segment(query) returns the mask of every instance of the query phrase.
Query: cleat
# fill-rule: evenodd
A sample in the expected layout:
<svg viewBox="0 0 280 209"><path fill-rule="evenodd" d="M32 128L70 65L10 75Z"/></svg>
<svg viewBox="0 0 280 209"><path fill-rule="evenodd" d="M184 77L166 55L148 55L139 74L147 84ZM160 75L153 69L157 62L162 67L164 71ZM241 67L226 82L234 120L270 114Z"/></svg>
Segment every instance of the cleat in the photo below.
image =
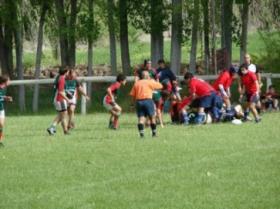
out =
<svg viewBox="0 0 280 209"><path fill-rule="evenodd" d="M71 135L69 131L64 131L64 135Z"/></svg>
<svg viewBox="0 0 280 209"><path fill-rule="evenodd" d="M261 122L261 118L259 118L255 120L256 123L260 123Z"/></svg>
<svg viewBox="0 0 280 209"><path fill-rule="evenodd" d="M47 131L49 134L50 135L54 135L54 134L56 131L52 128L48 128Z"/></svg>

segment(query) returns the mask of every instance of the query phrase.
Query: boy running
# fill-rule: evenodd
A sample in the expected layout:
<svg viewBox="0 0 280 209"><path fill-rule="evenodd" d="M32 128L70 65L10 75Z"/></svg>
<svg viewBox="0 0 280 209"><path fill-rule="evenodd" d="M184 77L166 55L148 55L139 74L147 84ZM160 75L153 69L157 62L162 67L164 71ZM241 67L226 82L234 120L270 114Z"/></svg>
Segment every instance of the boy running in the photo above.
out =
<svg viewBox="0 0 280 209"><path fill-rule="evenodd" d="M241 74L241 78L242 90L240 96L241 99L245 93L246 97L246 101L247 101L246 105L246 109L244 115L244 119L245 121L248 120L249 110L249 108L252 112L255 118L256 123L260 122L261 120L256 109L256 105L259 101L260 98L259 97L260 88L258 80L256 74L248 70L248 65L244 64L240 67Z"/></svg>
<svg viewBox="0 0 280 209"><path fill-rule="evenodd" d="M66 90L65 88L67 98L69 99L68 108L67 106L68 116L68 123L67 128L70 129L74 128L74 114L76 107L78 95L78 91L79 92L84 96L85 96L86 100L88 100L90 99L87 95L82 86L77 79L77 75L74 69L70 69L66 78Z"/></svg>
<svg viewBox="0 0 280 209"><path fill-rule="evenodd" d="M118 120L121 114L122 110L122 109L115 101L116 98L118 94L119 90L121 86L126 84L126 76L122 74L119 74L116 79L116 82L110 85L107 89L107 93L103 100L103 105L111 114L109 122L109 128L116 130L118 127Z"/></svg>
<svg viewBox="0 0 280 209"><path fill-rule="evenodd" d="M148 117L150 124L150 125L152 132L152 136L155 137L156 135L156 130L155 111L155 107L154 103L152 99L153 95L153 91L158 90L162 88L162 85L158 82L152 79L150 79L149 72L147 71L143 71L141 77L142 75L142 80L137 81L134 85L130 93L130 94L134 99L136 101L136 105L138 120L138 128L140 136L142 139L144 136L144 126L146 118L147 117Z"/></svg>
<svg viewBox="0 0 280 209"><path fill-rule="evenodd" d="M50 127L47 130L47 131L50 135L54 135L56 132L56 125L60 123L61 122L63 130L65 135L69 134L67 126L66 118L67 116L67 103L70 103L70 101L67 97L65 91L65 77L67 74L69 69L61 68L59 70L59 75L55 78L54 87L55 93L54 102L55 108L57 112L58 113Z"/></svg>
<svg viewBox="0 0 280 209"><path fill-rule="evenodd" d="M6 89L9 84L9 77L7 76L0 76L0 146L3 146L3 137L4 139L3 131L5 119L5 117L4 102L6 101L11 102L13 101L12 97L8 96L6 96Z"/></svg>

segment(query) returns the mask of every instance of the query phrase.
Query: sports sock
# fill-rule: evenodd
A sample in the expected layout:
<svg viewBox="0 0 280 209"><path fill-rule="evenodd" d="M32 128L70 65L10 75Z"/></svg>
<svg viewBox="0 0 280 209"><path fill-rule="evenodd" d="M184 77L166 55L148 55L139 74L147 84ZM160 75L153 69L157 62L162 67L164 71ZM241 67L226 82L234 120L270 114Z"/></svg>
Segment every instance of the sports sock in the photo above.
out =
<svg viewBox="0 0 280 209"><path fill-rule="evenodd" d="M198 115L195 120L196 124L202 124L204 119L205 119L205 113L198 113Z"/></svg>
<svg viewBox="0 0 280 209"><path fill-rule="evenodd" d="M249 115L249 110L247 109L244 113L244 119L247 119Z"/></svg>
<svg viewBox="0 0 280 209"><path fill-rule="evenodd" d="M182 113L183 120L184 124L189 124L189 118L187 113Z"/></svg>
<svg viewBox="0 0 280 209"><path fill-rule="evenodd" d="M144 124L139 123L138 126L138 130L141 137L145 136L144 135Z"/></svg>
<svg viewBox="0 0 280 209"><path fill-rule="evenodd" d="M3 128L0 128L0 143L3 139Z"/></svg>
<svg viewBox="0 0 280 209"><path fill-rule="evenodd" d="M119 127L118 126L118 118L120 117L116 116L115 115L113 122L114 129L115 128Z"/></svg>
<svg viewBox="0 0 280 209"><path fill-rule="evenodd" d="M150 124L152 132L152 136L156 136L156 124L152 123L151 122L151 126Z"/></svg>

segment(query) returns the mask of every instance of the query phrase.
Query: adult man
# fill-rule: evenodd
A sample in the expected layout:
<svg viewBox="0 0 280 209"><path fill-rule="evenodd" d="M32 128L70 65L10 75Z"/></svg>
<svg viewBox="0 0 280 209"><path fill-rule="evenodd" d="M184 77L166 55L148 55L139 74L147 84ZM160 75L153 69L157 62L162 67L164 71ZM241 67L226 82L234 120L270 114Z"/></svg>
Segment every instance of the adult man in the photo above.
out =
<svg viewBox="0 0 280 209"><path fill-rule="evenodd" d="M144 126L146 118L146 117L149 119L152 132L152 136L155 137L156 135L156 128L155 111L155 107L154 103L152 99L153 95L153 91L158 90L162 88L162 85L158 82L152 79L150 79L149 72L147 71L143 71L141 77L142 75L142 80L137 81L134 85L130 93L130 94L134 99L136 101L136 105L138 120L138 130L141 138L145 137L144 136Z"/></svg>

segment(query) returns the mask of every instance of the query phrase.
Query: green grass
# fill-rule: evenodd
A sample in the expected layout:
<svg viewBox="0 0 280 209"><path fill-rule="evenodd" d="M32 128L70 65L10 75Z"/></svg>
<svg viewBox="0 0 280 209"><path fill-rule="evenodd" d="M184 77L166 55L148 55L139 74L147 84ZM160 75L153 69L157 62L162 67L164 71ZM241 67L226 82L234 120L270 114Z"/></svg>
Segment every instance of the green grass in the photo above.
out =
<svg viewBox="0 0 280 209"><path fill-rule="evenodd" d="M0 152L0 208L7 209L22 208L35 209L47 209L94 208L101 209L150 208L169 209L182 208L195 209L200 208L265 209L280 208L280 193L279 168L280 160L279 113L264 115L262 124L247 123L240 126L235 126L230 124L208 125L196 127L189 127L168 125L165 129L159 129L159 137L155 139L150 138L150 131L146 130L146 140L139 140L136 129L136 116L132 114L124 114L121 118L121 128L117 131L111 131L106 129L108 114L93 114L83 117L79 115L76 119L76 128L70 136L63 136L60 127L56 135L52 137L48 136L45 130L54 116L37 116L7 117L5 132L6 137L5 146Z"/></svg>
<svg viewBox="0 0 280 209"><path fill-rule="evenodd" d="M132 66L142 63L144 59L148 59L150 56L150 44L146 42L130 42L130 50L131 62ZM106 64L110 64L109 46L102 43L95 46L93 60L95 65ZM263 41L258 33L251 33L248 37L248 52L255 56L260 55L263 51L265 47ZM60 61L53 58L51 50L46 49L44 53L42 61L42 66L45 67L59 65ZM87 50L78 48L76 54L76 60L77 64L87 64ZM190 47L190 42L183 44L182 47L182 63L189 63ZM24 63L26 67L30 67L34 66L35 60L35 53L27 52L24 55ZM170 59L170 51L171 45L170 41L166 40L164 44L164 55L166 60L169 61ZM239 62L240 54L240 48L233 43L233 62ZM117 44L117 54L119 70L121 70L121 66L120 49L119 44ZM200 44L198 44L198 52L197 56L200 61L203 56ZM218 39L217 48L219 48L220 44Z"/></svg>

